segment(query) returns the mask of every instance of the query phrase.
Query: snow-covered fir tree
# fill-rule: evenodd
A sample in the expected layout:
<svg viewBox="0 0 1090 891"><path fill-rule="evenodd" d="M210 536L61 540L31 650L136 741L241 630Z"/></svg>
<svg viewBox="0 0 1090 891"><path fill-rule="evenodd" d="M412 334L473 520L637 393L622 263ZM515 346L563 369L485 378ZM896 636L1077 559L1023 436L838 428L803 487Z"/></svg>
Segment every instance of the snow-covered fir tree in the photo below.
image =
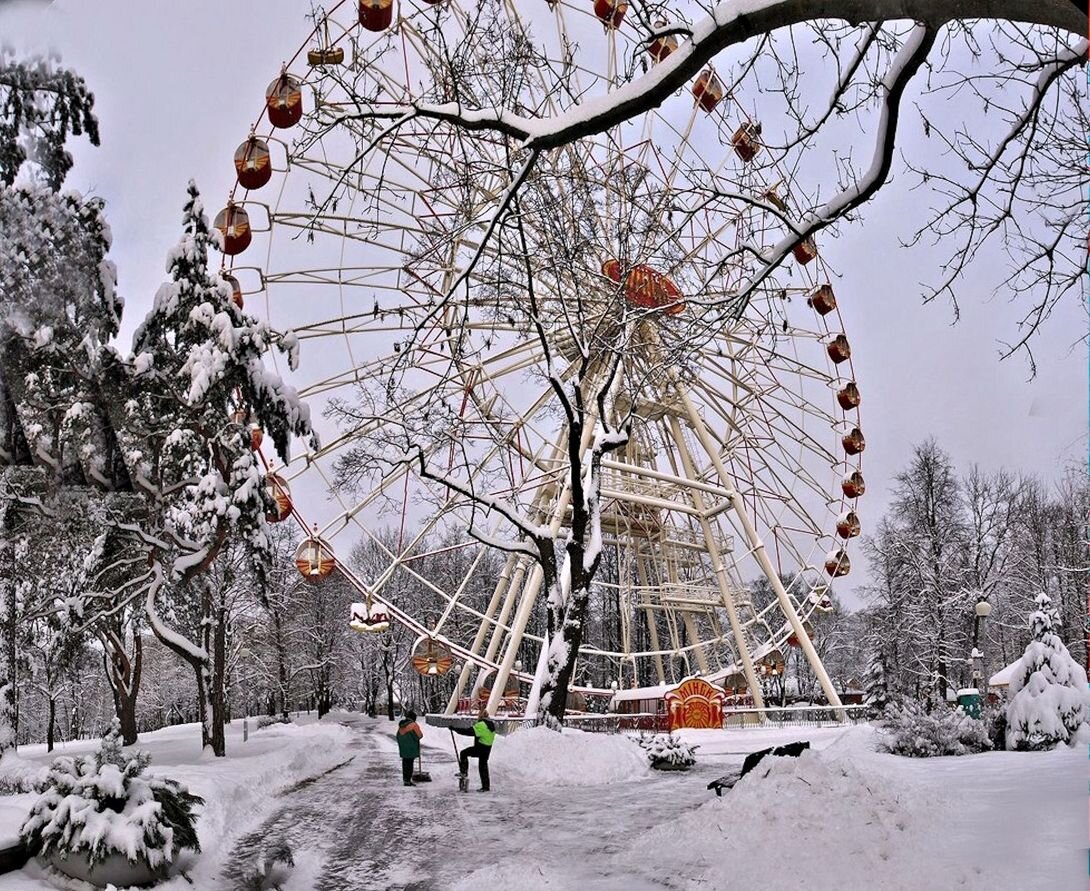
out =
<svg viewBox="0 0 1090 891"><path fill-rule="evenodd" d="M887 679L886 662L884 654L880 650L875 652L871 660L865 685L865 697L864 702L867 707L868 718L876 719L884 716L890 704L890 698Z"/></svg>
<svg viewBox="0 0 1090 891"><path fill-rule="evenodd" d="M269 550L265 516L273 504L264 484L265 468L252 448L251 429L259 426L279 454L287 457L291 436L313 437L307 407L264 363L264 355L274 347L284 351L293 367L298 356L294 337L277 335L268 325L245 314L232 300L231 288L222 277L208 273L209 253L219 245L219 234L211 229L196 185L190 182L183 214L183 238L167 257L170 279L157 292L153 308L134 336L133 356L123 362L116 354L108 365L116 391L131 394L117 413L117 425L123 429L127 463L135 485L152 499L154 517L149 524L133 524L128 529L153 558L144 591L148 623L158 638L195 670L204 743L223 755L224 665L228 615L226 600L244 560L248 570L261 577ZM191 616L196 635L170 622L172 614Z"/></svg>
<svg viewBox="0 0 1090 891"><path fill-rule="evenodd" d="M1066 647L1055 631L1057 618L1048 593L1042 592L1036 596L1037 611L1031 616L1030 627L1032 638L1012 675L1009 688L1010 699L1006 710L1007 722L1006 741L1008 749L1031 750L1047 749L1070 741L1087 718L1088 696L1086 672L1070 655Z"/></svg>
<svg viewBox="0 0 1090 891"><path fill-rule="evenodd" d="M70 70L57 66L52 59L38 56L25 59L16 59L11 49L4 45L0 50L0 183L10 186L21 173L26 174L27 161L31 161L34 169L30 175L57 191L74 162L65 146L69 135L86 135L92 145L99 145L98 123L93 112L94 97L82 78Z"/></svg>

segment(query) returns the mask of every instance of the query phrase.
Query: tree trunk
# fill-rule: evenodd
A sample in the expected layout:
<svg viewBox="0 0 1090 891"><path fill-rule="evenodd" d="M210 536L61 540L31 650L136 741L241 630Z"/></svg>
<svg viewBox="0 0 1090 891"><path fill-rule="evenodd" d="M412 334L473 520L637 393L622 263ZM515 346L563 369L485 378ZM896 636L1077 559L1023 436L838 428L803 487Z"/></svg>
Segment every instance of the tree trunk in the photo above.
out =
<svg viewBox="0 0 1090 891"><path fill-rule="evenodd" d="M226 612L221 602L216 609L212 645L212 660L209 695L211 707L211 746L215 757L225 757L225 739L224 728L226 713L226 689L225 685L226 665Z"/></svg>
<svg viewBox="0 0 1090 891"><path fill-rule="evenodd" d="M208 715L207 675L204 664L198 660L187 660L194 670L197 689L197 719L201 727L202 749L211 747L212 743Z"/></svg>
<svg viewBox="0 0 1090 891"><path fill-rule="evenodd" d="M546 723L559 728L563 723L565 717L567 698L581 642L586 609L590 593L584 585L575 590L573 581L573 591L563 618L561 634L549 639L562 641L562 645L559 650L551 643L546 678L542 685L541 694L547 716ZM556 653L562 651L567 655L561 662Z"/></svg>
<svg viewBox="0 0 1090 891"><path fill-rule="evenodd" d="M281 709L281 717L284 722L289 721L288 704L288 675L286 651L284 643L281 617L278 610L271 610L274 627L274 638L276 650L279 687L279 701Z"/></svg>
<svg viewBox="0 0 1090 891"><path fill-rule="evenodd" d="M131 659L126 655L119 627L98 634L104 649L104 662L114 702L115 713L119 721L124 745L133 745L137 740L136 706L142 670L142 640L138 631L133 633L133 655Z"/></svg>
<svg viewBox="0 0 1090 891"><path fill-rule="evenodd" d="M47 752L52 752L54 748L55 734L56 706L56 701L51 696L48 700L47 746Z"/></svg>

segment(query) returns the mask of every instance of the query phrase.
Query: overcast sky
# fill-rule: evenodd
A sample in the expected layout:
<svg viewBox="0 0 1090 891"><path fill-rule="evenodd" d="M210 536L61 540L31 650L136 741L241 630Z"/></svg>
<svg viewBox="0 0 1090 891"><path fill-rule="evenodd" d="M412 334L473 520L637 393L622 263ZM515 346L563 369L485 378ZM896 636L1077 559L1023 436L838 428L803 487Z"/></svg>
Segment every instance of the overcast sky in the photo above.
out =
<svg viewBox="0 0 1090 891"><path fill-rule="evenodd" d="M1039 374L1031 382L1023 359L999 360L999 341L1013 337L1020 307L993 293L994 282L984 278L961 287L962 318L955 326L948 305L922 306L920 281L930 277L937 255L926 250L903 250L899 244L923 218L928 198L901 175L867 207L865 223L846 228L838 241L822 245L823 256L842 274L837 291L864 400L862 417L867 443L864 466L869 491L859 506L865 529L881 515L892 476L909 460L912 445L932 435L963 469L974 461L991 470L1001 466L1054 479L1066 465L1087 463L1087 317L1075 302L1057 310L1035 343ZM21 50L53 48L84 77L95 94L103 147L94 150L78 140L73 147L77 163L66 185L105 198L126 309L126 334L142 319L163 276L166 251L177 241L186 181L196 178L211 211L219 207L233 180L232 153L263 106L264 88L306 35L308 3L290 0L239 3L190 0L183 4L110 0L59 0L46 12L6 9L0 13L0 38ZM863 572L851 576L856 583L866 580Z"/></svg>

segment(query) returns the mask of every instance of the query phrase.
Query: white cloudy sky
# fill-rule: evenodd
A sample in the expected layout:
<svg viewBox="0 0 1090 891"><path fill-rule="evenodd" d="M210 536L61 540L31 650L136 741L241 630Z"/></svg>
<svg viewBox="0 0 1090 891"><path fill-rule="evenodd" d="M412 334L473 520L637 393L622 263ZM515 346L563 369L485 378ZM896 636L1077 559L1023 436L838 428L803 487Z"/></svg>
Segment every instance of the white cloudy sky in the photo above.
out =
<svg viewBox="0 0 1090 891"><path fill-rule="evenodd" d="M0 15L0 37L20 50L54 48L94 89L103 147L74 146L78 162L67 185L106 198L129 331L140 320L164 274L164 255L176 239L186 180L196 177L211 209L220 205L233 180L232 153L262 107L264 87L305 37L308 3L299 0L151 2L111 0L59 0L47 11L6 8ZM1087 450L1087 317L1077 303L1058 309L1035 344L1039 373L1031 382L1023 360L998 361L999 341L1013 336L1020 309L994 293L992 280L969 281L962 288L962 319L954 326L948 306L920 304L921 286L937 256L925 250L908 251L898 246L926 211L927 195L910 191L903 173L867 208L865 223L847 229L834 244L823 245L823 255L843 275L837 289L864 398L865 468L870 491L860 509L865 524L881 513L890 479L909 459L912 444L933 435L962 468L975 461L987 468L1007 467L1054 478L1066 464L1085 463Z"/></svg>

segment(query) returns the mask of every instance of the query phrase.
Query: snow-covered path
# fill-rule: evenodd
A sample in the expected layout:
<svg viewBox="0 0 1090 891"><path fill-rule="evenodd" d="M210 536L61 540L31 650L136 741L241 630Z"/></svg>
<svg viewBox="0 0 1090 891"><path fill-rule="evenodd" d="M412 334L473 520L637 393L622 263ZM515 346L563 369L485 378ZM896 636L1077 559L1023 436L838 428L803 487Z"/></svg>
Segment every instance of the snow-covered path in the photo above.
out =
<svg viewBox="0 0 1090 891"><path fill-rule="evenodd" d="M409 788L402 785L391 723L346 715L342 720L356 735L346 748L348 761L320 776L283 792L283 804L255 830L242 837L227 861L222 887L226 889L250 888L247 880L264 849L285 842L293 851L296 867L285 887L326 891L398 888L428 888L438 851L454 845L454 825L437 810L456 788L452 755L426 750L427 767L438 782Z"/></svg>
<svg viewBox="0 0 1090 891"><path fill-rule="evenodd" d="M578 874L596 881L594 887L635 887L629 878L617 874L613 858L633 836L708 801L707 783L724 772L722 759L682 775L652 775L640 781L601 786L527 789L504 785L503 771L493 766L491 794L477 794L476 766L471 763L471 793L457 792L453 751L447 732L425 727L425 766L434 781L404 788L390 722L346 717L357 737L348 746L352 761L282 795L285 803L259 827L242 838L233 852L223 878L224 889L243 889L262 850L281 841L290 845L297 866L283 888L322 891L370 891L374 889L450 889L482 865L510 862L521 872L528 861L550 859L552 851L570 851L579 859Z"/></svg>
<svg viewBox="0 0 1090 891"><path fill-rule="evenodd" d="M493 793L457 793L449 735L425 727L425 760L434 782L411 788L401 786L391 723L351 717L353 762L285 795L282 809L238 846L239 861L251 865L262 844L283 839L292 846L298 864L284 891L385 889L469 891L484 886L534 891L578 888L599 891L650 891L654 889L725 889L758 886L774 891L805 887L821 891L876 887L898 891L955 888L971 891L1023 891L1085 887L1086 828L1085 753L1068 750L1046 754L995 753L957 758L914 760L873 753L868 729L817 728L685 733L701 744L698 766L686 774L643 773L637 777L579 786L596 769L590 762L568 766L542 749L534 764L493 757ZM807 737L818 751L830 746L831 759L780 765L777 778L756 780L718 800L706 788L709 781L740 765L746 751ZM496 753L533 749L501 737ZM577 775L573 784L556 785L558 767ZM238 869L225 877L224 888L241 889Z"/></svg>

